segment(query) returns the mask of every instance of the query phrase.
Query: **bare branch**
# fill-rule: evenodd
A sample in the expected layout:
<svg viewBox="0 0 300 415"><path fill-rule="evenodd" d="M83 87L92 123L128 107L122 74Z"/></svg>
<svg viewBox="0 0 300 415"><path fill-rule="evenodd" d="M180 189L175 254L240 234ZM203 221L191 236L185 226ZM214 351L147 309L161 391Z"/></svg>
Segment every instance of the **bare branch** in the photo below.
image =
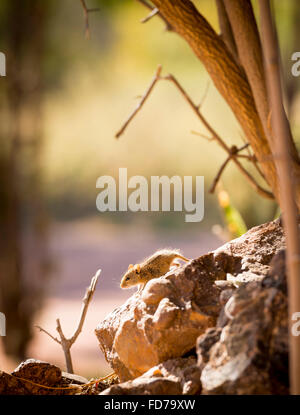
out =
<svg viewBox="0 0 300 415"><path fill-rule="evenodd" d="M209 193L214 193L216 187L218 183L225 168L229 162L232 158L238 156L238 153L250 145L247 142L245 145L238 149L236 146L232 146L230 150L232 152L231 153L226 159L221 166L211 186L209 190Z"/></svg>
<svg viewBox="0 0 300 415"><path fill-rule="evenodd" d="M153 8L153 9L148 16L147 16L141 20L141 23L145 23L149 21L150 19L158 14L159 14L159 10L157 8Z"/></svg>
<svg viewBox="0 0 300 415"><path fill-rule="evenodd" d="M225 151L230 155L232 154L230 149L223 140L211 126L204 117L197 106L192 100L186 92L173 75L168 75L160 78L171 81L175 85L192 108L195 113L207 129L211 134L212 136ZM250 174L237 159L235 156L233 160L241 172L247 179L259 194L269 199L273 199L274 197L272 193L262 188L255 180Z"/></svg>
<svg viewBox="0 0 300 415"><path fill-rule="evenodd" d="M210 82L207 82L207 84L204 92L200 102L198 106L199 111L202 107L205 100L207 96L210 84Z"/></svg>
<svg viewBox="0 0 300 415"><path fill-rule="evenodd" d="M61 340L60 340L63 351L65 356L66 364L67 369L68 373L74 373L73 367L71 354L70 349L71 345L69 340L65 337L61 327L60 321L58 318L56 321L57 325L56 329L59 334Z"/></svg>
<svg viewBox="0 0 300 415"><path fill-rule="evenodd" d="M115 137L118 138L124 132L126 128L141 108L149 96L155 85L159 80L166 80L172 82L180 92L184 98L189 104L196 115L209 132L212 136L209 138L205 136L206 139L212 140L216 140L221 147L225 150L229 156L232 156L231 150L223 140L212 127L205 118L202 114L200 110L198 105L196 105L187 93L174 76L170 74L166 76L161 76L162 67L163 66L159 65L153 78L148 88L142 97L135 110L131 114L117 133ZM258 193L263 196L269 199L273 199L274 197L272 193L262 188L255 180L251 175L243 166L236 157L233 157L233 160L241 172L247 179Z"/></svg>
<svg viewBox="0 0 300 415"><path fill-rule="evenodd" d="M130 115L121 128L116 134L115 137L118 138L123 134L126 128L135 116L140 110L149 96L154 87L156 83L160 78L160 74L162 69L161 65L159 65L153 78L149 86L146 91L143 95L140 101L135 109Z"/></svg>
<svg viewBox="0 0 300 415"><path fill-rule="evenodd" d="M215 140L215 138L214 137L210 137L206 135L196 131L192 130L191 129L191 133L195 135L199 136L206 139L206 140L210 142Z"/></svg>
<svg viewBox="0 0 300 415"><path fill-rule="evenodd" d="M98 270L94 277L92 278L90 286L87 289L84 297L82 301L83 301L82 309L77 328L74 333L72 337L70 339L70 345L72 345L76 340L82 330L82 329L87 312L89 304L91 301L95 291L98 278L102 270Z"/></svg>
<svg viewBox="0 0 300 415"><path fill-rule="evenodd" d="M52 335L47 331L41 327L37 325L34 326L40 330L40 331L45 333L46 334L55 341L60 344L61 344L60 340Z"/></svg>
<svg viewBox="0 0 300 415"><path fill-rule="evenodd" d="M145 0L136 0L151 11L150 14L145 18L141 20L142 23L146 23L148 21L153 17L156 15L157 15L162 19L165 24L165 30L168 31L173 31L173 29L172 27L165 17L160 14L159 10L151 5Z"/></svg>
<svg viewBox="0 0 300 415"><path fill-rule="evenodd" d="M85 19L85 34L86 38L90 39L89 21L89 13L94 12L99 10L99 8L93 8L91 9L87 8L85 1L86 0L80 0L81 3L83 8L83 11Z"/></svg>
<svg viewBox="0 0 300 415"><path fill-rule="evenodd" d="M83 304L80 316L77 327L73 335L69 339L65 337L61 325L59 317L56 320L56 330L59 334L60 340L56 338L44 329L38 326L36 326L39 330L45 333L55 341L60 344L64 352L66 363L68 373L74 373L70 349L77 339L82 330L83 325L87 314L88 307L91 301L97 285L98 278L101 272L100 268L96 273L91 280L90 286L87 289L85 295L83 299Z"/></svg>
<svg viewBox="0 0 300 415"><path fill-rule="evenodd" d="M253 161L252 162L260 175L266 181L265 175L264 174L260 167L259 167L257 158L255 154L251 153L251 152L248 146L247 149L248 154L249 158L249 161ZM242 134L240 135L243 142L246 143L246 141L243 135ZM241 155L238 156L241 157Z"/></svg>

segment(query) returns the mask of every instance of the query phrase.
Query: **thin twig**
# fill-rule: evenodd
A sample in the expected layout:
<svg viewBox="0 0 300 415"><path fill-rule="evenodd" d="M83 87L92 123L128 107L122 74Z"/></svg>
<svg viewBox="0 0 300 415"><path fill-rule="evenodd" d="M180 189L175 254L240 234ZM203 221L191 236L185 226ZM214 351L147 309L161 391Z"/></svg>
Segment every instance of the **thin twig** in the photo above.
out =
<svg viewBox="0 0 300 415"><path fill-rule="evenodd" d="M215 140L215 138L213 137L208 136L202 133L192 130L191 129L191 133L195 135L199 136L205 139L210 142Z"/></svg>
<svg viewBox="0 0 300 415"><path fill-rule="evenodd" d="M253 154L251 152L249 147L247 147L247 151L249 156L249 161L253 161L252 162L257 170L258 172L265 181L265 176L258 164L258 162L256 156ZM246 143L246 141L243 135L243 134L240 133L240 136L243 142Z"/></svg>
<svg viewBox="0 0 300 415"><path fill-rule="evenodd" d="M84 323L88 308L90 302L92 298L95 291L96 286L99 274L100 274L99 269L98 271L94 277L92 278L90 286L88 288L82 301L83 303L81 313L78 324L77 328L74 333L70 340L69 340L71 345L75 342L81 331Z"/></svg>
<svg viewBox="0 0 300 415"><path fill-rule="evenodd" d="M153 9L149 14L149 15L142 19L141 22L141 23L145 23L149 21L152 18L158 14L159 14L159 10L157 8L153 8Z"/></svg>
<svg viewBox="0 0 300 415"><path fill-rule="evenodd" d="M85 35L88 40L90 38L89 21L89 13L94 12L99 10L99 8L90 8L92 9L87 8L85 1L86 0L80 0L80 1L82 5L83 10L85 19Z"/></svg>
<svg viewBox="0 0 300 415"><path fill-rule="evenodd" d="M218 183L225 168L229 162L233 157L238 156L238 153L248 147L250 145L247 143L238 149L236 146L232 146L231 149L231 153L226 159L221 166L211 186L209 190L209 193L214 193L216 187Z"/></svg>
<svg viewBox="0 0 300 415"><path fill-rule="evenodd" d="M131 121L140 110L149 96L156 83L160 78L160 74L162 69L162 65L159 65L153 78L149 86L146 91L143 95L140 101L135 109L130 115L125 122L121 128L116 134L115 137L118 138L123 134L126 128L129 124Z"/></svg>
<svg viewBox="0 0 300 415"><path fill-rule="evenodd" d="M40 330L40 331L45 333L46 334L55 341L60 344L61 344L60 340L52 335L47 331L41 327L37 325L34 326Z"/></svg>
<svg viewBox="0 0 300 415"><path fill-rule="evenodd" d="M144 6L151 11L149 15L145 18L140 21L143 23L145 23L150 20L153 16L157 15L162 19L165 24L165 30L168 31L173 31L173 29L169 22L166 19L159 11L156 7L154 7L151 5L145 0L136 0Z"/></svg>
<svg viewBox="0 0 300 415"><path fill-rule="evenodd" d="M96 288L97 281L99 276L101 272L100 268L93 277L91 281L90 285L87 289L85 295L83 299L83 303L81 312L77 327L74 332L74 333L69 339L65 337L61 325L59 317L56 320L56 330L59 334L59 338L60 339L56 338L47 331L40 326L36 326L38 329L46 334L55 341L60 344L64 352L66 363L68 373L74 373L70 349L77 339L82 330L83 325L87 314L88 307L91 301Z"/></svg>
<svg viewBox="0 0 300 415"><path fill-rule="evenodd" d="M210 82L207 82L207 84L202 97L200 102L198 106L199 111L202 107L205 100L207 96L210 85Z"/></svg>

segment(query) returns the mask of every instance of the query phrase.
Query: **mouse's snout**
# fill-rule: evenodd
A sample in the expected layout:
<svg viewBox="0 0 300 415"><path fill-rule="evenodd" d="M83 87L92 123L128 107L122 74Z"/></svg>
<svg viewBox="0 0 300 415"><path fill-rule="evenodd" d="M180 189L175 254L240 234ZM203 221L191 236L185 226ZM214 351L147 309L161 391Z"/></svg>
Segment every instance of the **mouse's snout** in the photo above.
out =
<svg viewBox="0 0 300 415"><path fill-rule="evenodd" d="M124 276L121 280L120 284L120 288L125 288L125 283L124 285L125 280L124 282Z"/></svg>
<svg viewBox="0 0 300 415"><path fill-rule="evenodd" d="M129 275L127 273L122 277L120 285L120 288L124 289L129 287L130 283L130 279L131 279Z"/></svg>

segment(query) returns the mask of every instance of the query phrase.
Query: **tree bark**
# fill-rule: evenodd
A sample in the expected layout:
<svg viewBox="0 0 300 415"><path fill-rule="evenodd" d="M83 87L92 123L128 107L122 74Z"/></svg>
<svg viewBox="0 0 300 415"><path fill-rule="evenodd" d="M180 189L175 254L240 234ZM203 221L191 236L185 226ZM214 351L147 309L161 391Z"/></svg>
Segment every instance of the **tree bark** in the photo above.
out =
<svg viewBox="0 0 300 415"><path fill-rule="evenodd" d="M196 55L202 62L217 88L232 110L240 124L260 164L267 181L271 188L277 200L280 201L278 179L272 154L269 143L264 130L262 122L257 111L254 98L247 77L242 69L236 62L233 56L223 41L216 33L204 17L198 11L192 2L188 0L153 0L153 4L158 8L160 12L169 22L175 31L186 40ZM291 168L295 171L297 179L300 177L299 172L299 165L294 158ZM300 180L297 181L297 194L300 195ZM300 197L298 197L298 206L300 206Z"/></svg>
<svg viewBox="0 0 300 415"><path fill-rule="evenodd" d="M242 65L246 73L253 95L258 113L262 122L265 134L269 142L271 150L275 148L273 135L270 126L271 113L267 93L262 49L259 32L257 26L251 2L250 0L241 0L232 2L231 0L224 0L227 14L229 17L230 23L233 30L234 37L238 50L238 54ZM289 134L289 138L287 142L289 152L295 163L298 170L299 162L299 157L288 125Z"/></svg>
<svg viewBox="0 0 300 415"><path fill-rule="evenodd" d="M226 45L237 61L238 61L238 53L236 43L233 34L230 22L229 21L226 9L225 8L224 0L216 0L217 9L218 13L218 17L221 33L222 38Z"/></svg>

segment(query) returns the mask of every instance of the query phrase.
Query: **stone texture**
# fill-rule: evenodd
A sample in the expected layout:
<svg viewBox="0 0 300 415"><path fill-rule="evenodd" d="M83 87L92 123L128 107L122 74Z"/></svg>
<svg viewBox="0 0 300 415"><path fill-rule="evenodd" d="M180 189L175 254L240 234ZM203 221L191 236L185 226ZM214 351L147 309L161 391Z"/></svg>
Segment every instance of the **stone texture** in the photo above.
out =
<svg viewBox="0 0 300 415"><path fill-rule="evenodd" d="M29 379L34 382L41 383L48 386L52 386L60 382L62 377L62 373L60 369L56 366L52 364L45 362L33 359L28 359L21 363L12 373L13 376Z"/></svg>
<svg viewBox="0 0 300 415"><path fill-rule="evenodd" d="M67 373L68 372L62 372L62 381L72 384L74 384L83 385L88 383L88 380L85 378L79 375Z"/></svg>
<svg viewBox="0 0 300 415"><path fill-rule="evenodd" d="M152 280L147 284L142 294L135 293L126 303L109 314L103 322L97 327L96 332L102 350L106 358L122 381L136 378L157 364L172 358L179 357L195 347L195 342L198 336L205 331L207 327L214 326L221 307L218 300L222 289L214 285L212 269L210 274L211 260L211 254L193 261L182 269L167 274L163 277Z"/></svg>
<svg viewBox="0 0 300 415"><path fill-rule="evenodd" d="M50 389L53 388L63 388L80 383L85 379L79 376L73 375L63 372L56 366L49 363L33 359L29 359L21 363L11 374L0 371L0 395L54 395L75 394L79 392L79 389ZM39 385L50 387L51 388L45 388Z"/></svg>
<svg viewBox="0 0 300 415"><path fill-rule="evenodd" d="M240 237L231 241L214 251L214 260L217 266L224 272L228 279L228 273L237 283L261 280L268 274L270 262L274 255L285 248L285 241L280 219L273 221L254 227Z"/></svg>
<svg viewBox="0 0 300 415"><path fill-rule="evenodd" d="M197 340L198 363L201 370L201 380L204 394L288 394L288 343L287 304L284 259L284 252L280 252L272 261L272 268L266 277L260 282L252 282L238 288L225 306L228 310L230 316L228 324L223 327L208 331ZM230 301L230 307L226 307Z"/></svg>
<svg viewBox="0 0 300 415"><path fill-rule="evenodd" d="M198 365L197 367L195 357L189 357L187 358L177 358L169 360L154 367L149 370L141 376L135 379L116 385L114 385L102 392L101 395L178 395L187 394L189 395L201 393L200 372Z"/></svg>
<svg viewBox="0 0 300 415"><path fill-rule="evenodd" d="M207 328L215 326L218 318L218 327L224 327L228 322L228 317L224 312L223 303L231 298L238 285L251 281L261 281L267 274L270 268L270 262L274 255L284 247L283 231L279 219L251 229L244 235L224 245L215 251L199 257L188 264L159 278L150 281L146 286L142 294L136 293L123 305L117 308L105 318L103 322L99 324L95 331L99 341L100 347L109 363L123 382L140 376L152 367L166 360L182 356L194 347L197 337L203 333ZM231 282L221 282L230 276ZM220 292L224 292L220 299Z"/></svg>

